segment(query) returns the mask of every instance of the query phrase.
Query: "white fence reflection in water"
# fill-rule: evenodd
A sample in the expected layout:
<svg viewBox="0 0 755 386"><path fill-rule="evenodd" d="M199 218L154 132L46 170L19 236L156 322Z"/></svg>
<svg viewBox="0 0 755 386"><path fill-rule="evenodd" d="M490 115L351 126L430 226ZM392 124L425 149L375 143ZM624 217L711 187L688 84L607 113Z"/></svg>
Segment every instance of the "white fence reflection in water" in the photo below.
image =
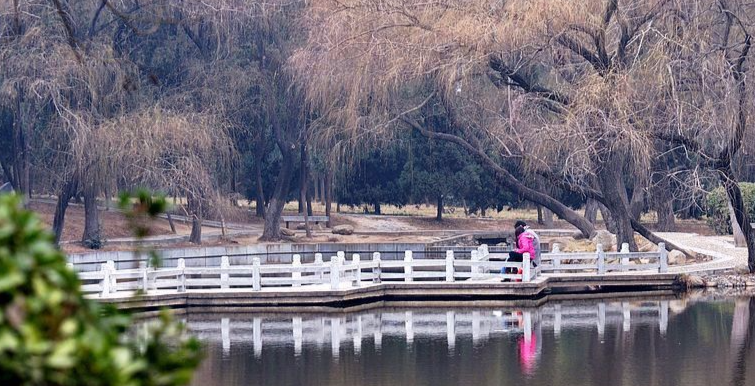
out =
<svg viewBox="0 0 755 386"><path fill-rule="evenodd" d="M255 356L260 357L264 346L278 346L293 345L295 355L300 355L304 346L313 346L322 349L330 348L333 357L338 357L342 347L350 342L355 354L360 354L364 340L371 340L376 350L380 350L384 337L403 338L408 346L416 339L445 337L449 353L453 353L458 339L471 339L473 345L477 346L494 337L514 335L528 342L535 336L537 341L544 330L550 330L557 336L570 329L595 328L601 339L608 328L626 333L639 326L657 327L661 336L666 334L669 321L669 300L637 303L631 302L601 303L590 305L558 304L547 305L537 309L522 310L426 311L413 311L365 313L349 315L319 316L247 316L235 315L232 319L224 317L207 319L203 316L184 320L189 332L206 342L220 341L224 352L229 352L232 344L252 344Z"/></svg>
<svg viewBox="0 0 755 386"><path fill-rule="evenodd" d="M323 254L317 253L312 263L302 263L301 255L293 254L292 264L262 264L258 257L252 258L252 265L231 265L229 256L221 256L219 267L187 267L184 259L178 259L175 267L148 267L144 265L136 269L116 269L113 260L102 264L99 271L78 273L83 282L82 289L85 293L98 294L103 297L126 291L141 291L146 292L161 290L184 292L188 289L209 290L249 289L255 291L271 287L298 287L307 286L312 289L324 289L337 290L360 286L366 283L380 283L384 281L401 281L405 282L430 281L488 280L492 278L507 279L514 281L530 282L542 272L584 272L598 274L617 272L653 270L662 273L667 271L667 255L662 243L657 252L630 253L627 246L619 253L604 253L600 247L596 253L562 253L556 248L553 253L543 254L541 266L532 268L529 253L524 256L525 262L506 262L489 252L487 245L483 245L471 251L471 259L457 259L452 250L447 251L445 259L429 258L415 259L412 251L405 251L403 260L382 260L380 252L374 252L370 259L362 259L361 254L353 254L348 261L344 252L339 252L328 261L323 261ZM510 268L513 273L501 274L502 268Z"/></svg>

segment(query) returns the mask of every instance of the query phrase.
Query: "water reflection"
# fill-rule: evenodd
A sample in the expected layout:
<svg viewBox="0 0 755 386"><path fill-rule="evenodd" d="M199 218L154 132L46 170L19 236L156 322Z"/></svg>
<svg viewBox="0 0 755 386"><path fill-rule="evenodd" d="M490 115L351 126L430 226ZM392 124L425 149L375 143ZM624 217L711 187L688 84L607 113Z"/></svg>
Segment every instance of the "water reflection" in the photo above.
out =
<svg viewBox="0 0 755 386"><path fill-rule="evenodd" d="M206 343L208 357L194 380L194 385L398 385L494 385L517 384L546 385L709 385L729 378L732 385L755 385L752 370L745 366L752 358L754 306L751 299L736 303L658 299L637 301L552 302L538 308L505 309L501 308L406 309L386 308L354 313L322 314L188 314L185 319L188 329Z"/></svg>

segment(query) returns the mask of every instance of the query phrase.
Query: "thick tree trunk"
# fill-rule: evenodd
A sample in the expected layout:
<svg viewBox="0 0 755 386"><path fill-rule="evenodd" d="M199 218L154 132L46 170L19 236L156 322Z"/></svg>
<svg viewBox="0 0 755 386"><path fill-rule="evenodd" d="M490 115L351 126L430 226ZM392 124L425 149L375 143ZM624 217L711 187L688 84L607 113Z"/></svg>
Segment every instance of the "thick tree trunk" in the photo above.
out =
<svg viewBox="0 0 755 386"><path fill-rule="evenodd" d="M593 199L588 199L585 206L585 212L584 216L591 224L595 225L597 220L597 215L599 207L598 202Z"/></svg>
<svg viewBox="0 0 755 386"><path fill-rule="evenodd" d="M260 134L263 140L258 140L257 149L255 156L255 190L256 216L264 218L265 214L265 210L266 200L263 186L262 167L264 153L264 135Z"/></svg>
<svg viewBox="0 0 755 386"><path fill-rule="evenodd" d="M736 221L743 232L748 252L748 268L751 273L755 273L755 235L744 202L741 191L730 165L729 164L719 169L719 175L726 191L731 205L734 211Z"/></svg>
<svg viewBox="0 0 755 386"><path fill-rule="evenodd" d="M675 231L675 217L673 205L673 197L671 193L671 187L667 178L663 178L658 182L653 190L652 195L654 203L653 206L657 214L657 222L656 227L659 232L671 232Z"/></svg>
<svg viewBox="0 0 755 386"><path fill-rule="evenodd" d="M263 234L260 238L261 241L278 241L281 239L280 230L280 220L286 201L286 196L289 190L290 185L294 169L294 162L291 149L283 152L283 157L280 171L279 172L275 190L270 200L266 210Z"/></svg>
<svg viewBox="0 0 755 386"><path fill-rule="evenodd" d="M436 210L437 208L436 216L436 220L438 221L442 221L443 217L442 216L444 205L443 199L443 195L438 195L437 198L437 203Z"/></svg>
<svg viewBox="0 0 755 386"><path fill-rule="evenodd" d="M644 211L645 207L645 186L642 186L638 181L635 185L629 205L629 213L635 220L640 220L641 216Z"/></svg>
<svg viewBox="0 0 755 386"><path fill-rule="evenodd" d="M606 205L612 216L617 228L617 246L625 243L629 244L630 251L637 251L637 246L634 237L634 231L631 225L631 219L633 219L628 209L628 200L621 173L622 163L609 161L600 167L597 174L599 186Z"/></svg>
<svg viewBox="0 0 755 386"><path fill-rule="evenodd" d="M102 247L103 241L103 236L101 232L98 209L96 200L97 194L97 190L94 182L86 182L84 185L84 191L85 223L84 232L82 236L82 242L87 248L98 249Z"/></svg>
<svg viewBox="0 0 755 386"><path fill-rule="evenodd" d="M53 222L53 231L55 239L55 244L59 245L61 240L65 222L65 214L71 198L77 193L78 187L78 179L72 176L64 185L59 193Z"/></svg>
<svg viewBox="0 0 755 386"><path fill-rule="evenodd" d="M379 215L381 215L381 204L379 202L375 202L377 203L374 203L374 214Z"/></svg>
<svg viewBox="0 0 755 386"><path fill-rule="evenodd" d="M553 212L546 208L542 208L543 216L543 225L547 228L553 228L554 225Z"/></svg>
<svg viewBox="0 0 755 386"><path fill-rule="evenodd" d="M729 200L727 207L728 206L730 220L732 229L732 233L734 238L736 248L737 247L746 247L746 239L744 233L739 225L737 221L735 212L733 206Z"/></svg>
<svg viewBox="0 0 755 386"><path fill-rule="evenodd" d="M202 243L202 224L203 220L202 216L201 209L197 209L191 214L192 220L192 227L189 241L194 244L201 245Z"/></svg>

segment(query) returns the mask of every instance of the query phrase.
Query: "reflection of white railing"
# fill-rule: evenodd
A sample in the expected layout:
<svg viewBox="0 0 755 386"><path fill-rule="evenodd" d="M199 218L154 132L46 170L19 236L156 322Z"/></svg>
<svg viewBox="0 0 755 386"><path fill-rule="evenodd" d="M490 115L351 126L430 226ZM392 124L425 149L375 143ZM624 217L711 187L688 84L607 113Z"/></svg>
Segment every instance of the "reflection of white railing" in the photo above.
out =
<svg viewBox="0 0 755 386"><path fill-rule="evenodd" d="M552 253L542 254L542 262L541 271L546 272L580 272L591 271L601 275L610 272L642 271L653 270L665 274L668 270L668 255L664 243L660 243L656 252L630 252L628 244L624 243L620 252L604 252L602 245L597 245L596 252L588 253L561 253L559 244L554 244Z"/></svg>
<svg viewBox="0 0 755 386"><path fill-rule="evenodd" d="M338 356L342 342L351 342L355 353L361 351L363 339L372 339L376 348L380 349L383 337L404 338L409 345L417 338L446 338L449 351L453 351L459 337L469 339L476 345L493 337L513 334L520 335L527 340L547 329L558 335L563 331L573 329L595 328L601 337L609 327L628 333L633 326L658 326L659 333L666 334L668 327L669 301L600 303L592 305L554 304L535 309L523 310L479 310L463 312L453 310L436 312L424 311L383 312L309 317L282 315L278 316L238 315L232 318L198 319L189 318L185 323L192 334L205 341L221 341L224 351L230 350L232 342L252 343L255 355L261 355L263 345L282 345L293 344L296 355L300 354L303 345L322 346L330 345L334 356Z"/></svg>
<svg viewBox="0 0 755 386"><path fill-rule="evenodd" d="M557 244L553 253L543 254L541 266L533 268L528 254L524 254L524 262L492 261L487 245L483 245L472 251L470 259L456 259L452 250L447 251L445 259L415 259L411 251L406 251L403 260L382 260L379 252L374 252L369 260L355 253L348 261L344 252L339 252L328 261L324 261L321 253L316 254L314 263L303 263L299 254L293 255L291 264L261 264L260 258L252 258L252 265L231 265L229 256L222 256L220 267L187 267L183 258L179 259L176 267L147 267L143 265L136 269L116 269L113 260L102 264L99 271L78 273L83 283L82 290L86 293L108 296L119 292L165 290L184 292L188 290L227 289L244 289L256 291L273 287L307 287L311 289L324 289L337 290L361 286L367 283L380 283L386 281L416 282L421 281L438 281L453 282L461 280L473 281L500 278L515 281L530 282L542 272L588 272L602 274L619 271L655 270L665 273L667 269L667 255L662 243L657 252L630 253L625 247L620 253L604 253L599 246L597 253L560 253ZM513 273L500 274L503 268L510 268Z"/></svg>

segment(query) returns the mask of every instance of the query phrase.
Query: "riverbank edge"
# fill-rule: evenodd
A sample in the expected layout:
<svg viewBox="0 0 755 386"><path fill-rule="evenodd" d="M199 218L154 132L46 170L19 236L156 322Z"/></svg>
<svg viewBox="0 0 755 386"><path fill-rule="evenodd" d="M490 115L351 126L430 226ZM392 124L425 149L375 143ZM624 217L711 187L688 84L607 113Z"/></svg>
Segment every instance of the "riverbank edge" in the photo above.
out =
<svg viewBox="0 0 755 386"><path fill-rule="evenodd" d="M442 282L387 282L347 288L338 290L289 288L278 290L251 291L247 290L217 290L177 292L166 292L104 298L92 297L99 302L114 305L121 309L142 313L152 313L165 308L176 309L200 309L204 312L234 309L244 312L292 312L311 313L359 309L387 303L419 306L423 307L446 306L450 303L462 303L475 306L490 305L520 307L536 307L552 299L587 299L607 295L618 296L649 295L672 295L686 290L676 274L627 274L607 276L584 275L574 276L542 277L530 283L503 283L495 281L446 283Z"/></svg>

